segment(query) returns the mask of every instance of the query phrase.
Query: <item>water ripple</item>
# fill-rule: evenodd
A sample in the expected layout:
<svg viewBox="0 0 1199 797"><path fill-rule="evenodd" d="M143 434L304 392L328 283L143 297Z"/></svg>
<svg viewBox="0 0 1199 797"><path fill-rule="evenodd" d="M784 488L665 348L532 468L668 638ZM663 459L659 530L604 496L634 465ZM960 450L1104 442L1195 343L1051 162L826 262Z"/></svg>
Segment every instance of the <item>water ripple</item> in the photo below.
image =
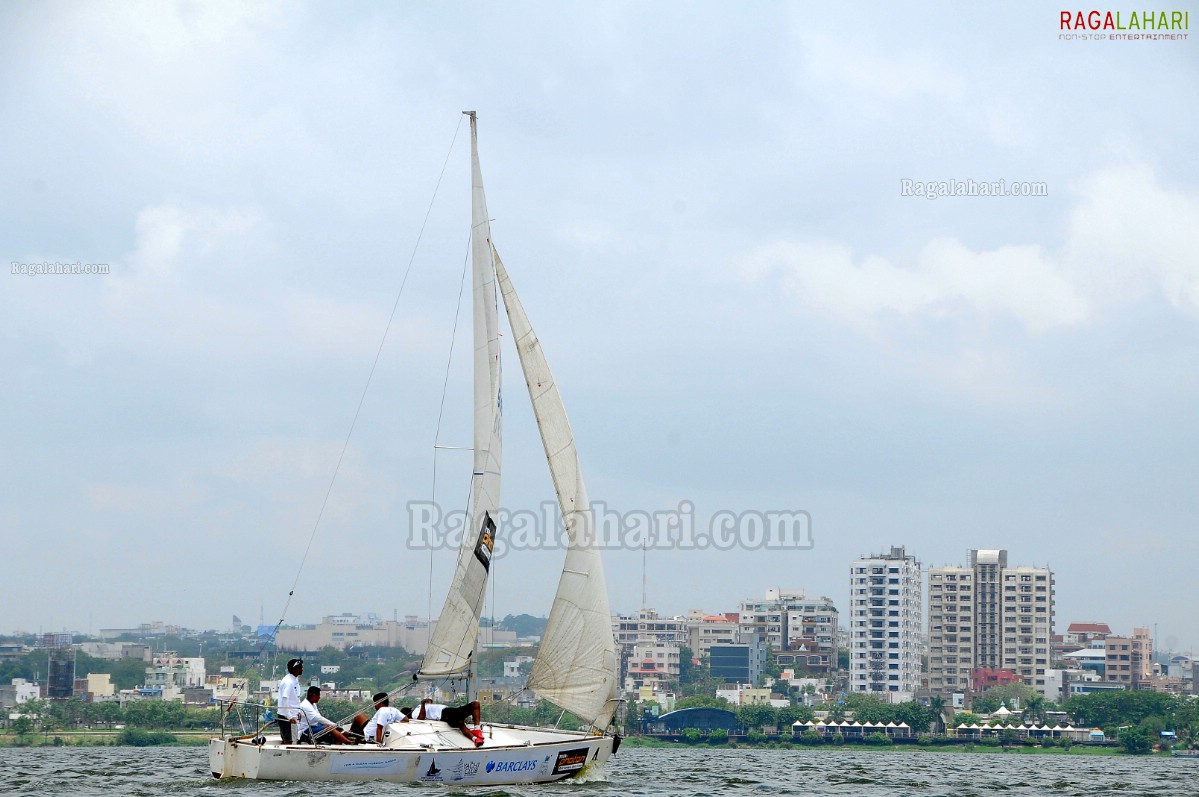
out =
<svg viewBox="0 0 1199 797"><path fill-rule="evenodd" d="M789 794L811 797L967 797L1002 793L1007 797L1117 795L1135 797L1192 793L1199 767L1194 761L1156 757L1064 755L1023 755L1014 753L837 749L751 750L684 748L657 749L625 748L610 762L605 777L591 781L541 785L433 790L436 794L469 797L615 797L649 795L709 796ZM70 797L156 797L167 794L188 797L363 797L364 784L214 781L208 772L206 748L0 748L0 794L21 797L63 795ZM428 786L375 783L368 785L371 796L428 794Z"/></svg>

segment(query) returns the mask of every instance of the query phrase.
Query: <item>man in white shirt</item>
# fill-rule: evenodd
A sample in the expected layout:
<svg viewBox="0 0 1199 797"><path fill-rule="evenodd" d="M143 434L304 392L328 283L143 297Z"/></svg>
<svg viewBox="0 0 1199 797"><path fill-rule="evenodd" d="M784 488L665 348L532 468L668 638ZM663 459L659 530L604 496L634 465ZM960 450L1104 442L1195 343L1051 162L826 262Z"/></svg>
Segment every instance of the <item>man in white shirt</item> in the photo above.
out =
<svg viewBox="0 0 1199 797"><path fill-rule="evenodd" d="M299 709L301 716L300 721L303 731L300 737L300 742L306 744L315 743L329 743L352 744L351 740L332 722L322 716L317 707L320 697L320 688L316 686L310 686L307 691L305 700L300 703Z"/></svg>
<svg viewBox="0 0 1199 797"><path fill-rule="evenodd" d="M294 657L287 662L287 673L280 681L278 685L278 713L277 720L280 730L282 743L287 744L293 743L293 726L298 722L299 710L301 701L300 694L299 676L303 674L303 660Z"/></svg>
<svg viewBox="0 0 1199 797"><path fill-rule="evenodd" d="M424 698L421 702L416 719L421 720L439 720L457 728L478 747L484 743L483 731L477 727L473 731L466 723L466 717L472 717L475 726L480 726L480 704L475 700L461 706L454 707L433 703L430 698Z"/></svg>
<svg viewBox="0 0 1199 797"><path fill-rule="evenodd" d="M389 698L387 692L381 692L374 695L373 699L377 710L370 720L366 724L363 732L366 739L381 744L384 732L387 726L396 722L406 722L410 719L406 713L389 705Z"/></svg>

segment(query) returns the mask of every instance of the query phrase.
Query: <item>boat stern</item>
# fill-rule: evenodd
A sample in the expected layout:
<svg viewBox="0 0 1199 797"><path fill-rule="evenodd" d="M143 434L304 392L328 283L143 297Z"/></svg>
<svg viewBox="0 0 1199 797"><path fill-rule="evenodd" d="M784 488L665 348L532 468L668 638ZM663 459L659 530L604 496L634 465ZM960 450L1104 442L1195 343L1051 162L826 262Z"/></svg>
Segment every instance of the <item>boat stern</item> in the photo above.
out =
<svg viewBox="0 0 1199 797"><path fill-rule="evenodd" d="M240 778L257 778L262 756L262 746L244 737L240 739L234 738L213 738L209 740L209 753L210 771L215 779Z"/></svg>
<svg viewBox="0 0 1199 797"><path fill-rule="evenodd" d="M217 779L227 776L226 771L226 764L229 753L228 748L228 740L224 738L210 738L208 746L210 769L213 777Z"/></svg>

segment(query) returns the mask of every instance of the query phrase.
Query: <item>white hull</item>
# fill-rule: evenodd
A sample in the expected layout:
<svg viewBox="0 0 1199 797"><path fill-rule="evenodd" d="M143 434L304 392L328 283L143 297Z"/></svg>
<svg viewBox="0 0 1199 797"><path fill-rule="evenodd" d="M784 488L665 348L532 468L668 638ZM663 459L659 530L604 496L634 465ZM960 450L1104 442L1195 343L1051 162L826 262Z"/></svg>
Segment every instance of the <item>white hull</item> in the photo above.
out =
<svg viewBox="0 0 1199 797"><path fill-rule="evenodd" d="M468 785L500 785L551 782L599 771L612 753L614 738L587 733L504 726L487 726L485 745L477 748L457 731L443 723L414 722L391 725L383 745L283 745L278 736L266 737L265 744L255 744L252 737L210 739L209 748L210 769L215 778L311 781L362 781L381 780L404 783L446 783Z"/></svg>

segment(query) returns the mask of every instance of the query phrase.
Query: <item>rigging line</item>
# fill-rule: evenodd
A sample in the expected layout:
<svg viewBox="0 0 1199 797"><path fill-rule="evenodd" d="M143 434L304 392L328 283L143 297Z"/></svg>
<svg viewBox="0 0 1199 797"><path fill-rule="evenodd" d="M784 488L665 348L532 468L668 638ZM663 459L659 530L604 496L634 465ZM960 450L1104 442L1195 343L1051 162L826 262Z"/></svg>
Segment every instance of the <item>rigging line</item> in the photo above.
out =
<svg viewBox="0 0 1199 797"><path fill-rule="evenodd" d="M470 258L470 247L471 235L467 236L467 248L463 261L463 268L450 343L434 437L434 453L432 471L432 492L431 499L436 507L437 469L440 431L443 419L453 354L460 319L464 289ZM428 622L432 623L432 589L434 554L435 546L431 545L429 551L428 596Z"/></svg>
<svg viewBox="0 0 1199 797"><path fill-rule="evenodd" d="M352 420L319 511L282 613L276 627L276 632L282 626L314 541L359 417L391 327L400 301L412 270L416 255L425 231L461 126L460 118L439 174L431 197L415 241L397 294Z"/></svg>

